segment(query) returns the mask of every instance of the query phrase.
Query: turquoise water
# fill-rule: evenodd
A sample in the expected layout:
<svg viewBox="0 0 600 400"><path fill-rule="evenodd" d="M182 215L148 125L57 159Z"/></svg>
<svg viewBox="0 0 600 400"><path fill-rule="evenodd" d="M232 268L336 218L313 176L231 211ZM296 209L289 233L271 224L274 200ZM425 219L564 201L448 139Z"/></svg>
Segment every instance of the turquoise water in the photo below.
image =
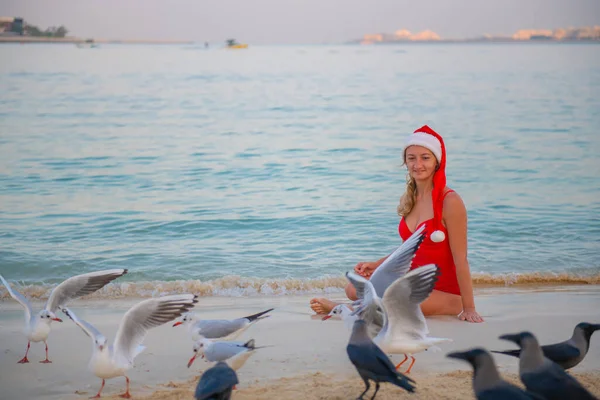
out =
<svg viewBox="0 0 600 400"><path fill-rule="evenodd" d="M243 281L276 279L290 290L325 290L329 283L309 285L330 276L339 276L359 261L379 259L400 244L395 208L404 189L405 171L401 164L402 140L417 127L427 123L444 136L448 150L448 184L462 195L469 214L469 258L473 272L492 275L544 272L591 275L600 274L600 138L600 46L536 44L413 45L397 46L265 46L236 51L185 46L131 46L107 45L94 49L79 49L72 45L0 45L0 251L0 272L5 278L27 284L53 283L70 275L102 268L129 267L125 282L197 280L237 286Z"/></svg>

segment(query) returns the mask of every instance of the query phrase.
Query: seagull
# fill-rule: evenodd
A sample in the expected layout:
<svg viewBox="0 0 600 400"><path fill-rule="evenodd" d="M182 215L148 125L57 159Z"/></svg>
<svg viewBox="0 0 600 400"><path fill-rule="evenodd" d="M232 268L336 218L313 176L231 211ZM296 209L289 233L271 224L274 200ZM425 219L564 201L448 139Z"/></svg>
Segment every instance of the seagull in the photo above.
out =
<svg viewBox="0 0 600 400"><path fill-rule="evenodd" d="M377 345L375 345L367 333L367 324L364 320L358 319L354 324L352 333L349 340L346 350L350 360L365 383L366 388L357 399L362 400L364 396L371 386L369 380L375 381L376 388L371 400L375 399L375 397L380 387L380 382L389 382L410 392L414 392L414 380L397 371L394 366L386 355Z"/></svg>
<svg viewBox="0 0 600 400"><path fill-rule="evenodd" d="M581 322L575 326L571 338L565 341L553 344L540 346L545 356L559 365L564 369L567 370L576 366L584 359L588 351L592 334L596 331L600 329L600 324L593 324L586 322ZM498 351L492 350L493 353L503 354L519 358L521 349Z"/></svg>
<svg viewBox="0 0 600 400"><path fill-rule="evenodd" d="M44 309L35 314L28 299L12 288L4 278L0 275L0 279L13 299L20 303L24 307L25 317L25 325L24 334L29 338L25 355L18 363L29 363L28 357L28 352L30 348L30 343L43 341L45 345L46 359L39 363L51 363L48 357L48 348L47 339L50 333L52 321L63 322L55 313L62 307L72 300L92 293L100 289L113 280L126 274L128 269L111 269L78 275L67 279L53 289L45 305Z"/></svg>
<svg viewBox="0 0 600 400"><path fill-rule="evenodd" d="M490 353L484 349L477 347L467 351L447 353L447 357L463 360L467 361L473 368L473 388L475 396L478 400L499 400L503 399L520 400L544 400L544 398L534 393L527 392L501 378L494 361Z"/></svg>
<svg viewBox="0 0 600 400"><path fill-rule="evenodd" d="M415 254L425 237L425 225L422 225L406 240L374 271L369 280L373 288L373 292L379 299L383 298L385 291L394 281L403 276L409 271ZM370 307L362 309L361 319L365 320L369 327L369 333L372 338L380 331L384 324L383 315L379 302L371 303ZM357 285L347 274L346 276L354 286L356 290L357 300L351 304L355 307L360 308L363 303L364 293L364 284ZM362 276L361 282L365 280Z"/></svg>
<svg viewBox="0 0 600 400"><path fill-rule="evenodd" d="M322 321L328 320L328 319L332 318L336 319L340 319L344 322L345 326L351 330L355 321L358 319L358 316L352 315L353 311L348 305L344 304L338 304L326 315L322 317Z"/></svg>
<svg viewBox="0 0 600 400"><path fill-rule="evenodd" d="M332 318L339 319L343 321L345 327L350 331L352 330L355 321L359 319L358 315L353 314L353 310L349 306L345 304L337 304L330 312L330 313L322 317L322 321L324 321ZM367 324L367 330L370 338L374 338L381 329L383 324L383 317L380 310L378 309L379 315L374 318L376 319L375 323L371 323Z"/></svg>
<svg viewBox="0 0 600 400"><path fill-rule="evenodd" d="M127 311L121 320L113 344L109 345L106 337L89 323L79 318L69 309L63 308L63 312L93 340L93 349L91 358L88 365L89 369L98 377L102 379L102 384L95 398L100 398L106 379L124 376L126 380L126 392L121 397L130 398L130 381L125 372L133 367L134 358L146 348L141 344L148 330L154 328L171 321L188 311L198 302L196 294L182 294L180 295L171 295L148 299L136 304Z"/></svg>
<svg viewBox="0 0 600 400"><path fill-rule="evenodd" d="M215 362L226 361L231 367L235 371L239 370L245 363L248 358L253 354L256 349L262 348L267 346L256 347L254 339L251 339L246 342L226 341L215 341L205 338L201 338L193 347L194 354L187 364L188 368L190 368L195 359L199 356L211 362Z"/></svg>
<svg viewBox="0 0 600 400"><path fill-rule="evenodd" d="M570 399L587 400L597 399L573 377L557 364L544 356L537 339L531 332L524 331L516 334L508 334L498 337L501 339L510 341L516 343L521 349L519 361L519 374L521 380L528 390L546 398L548 400Z"/></svg>
<svg viewBox="0 0 600 400"><path fill-rule="evenodd" d="M198 320L194 313L187 313L180 318L180 320L174 323L172 327L188 324L190 333L192 340L197 341L202 338L226 340L234 340L238 337L251 326L260 320L270 316L265 314L273 310L271 307L270 309L251 315L245 317L229 320L222 319L218 320Z"/></svg>
<svg viewBox="0 0 600 400"><path fill-rule="evenodd" d="M360 315L376 306L383 310L384 323L382 328L373 340L383 351L389 354L404 354L404 360L395 367L398 368L411 357L411 363L405 373L410 373L415 361L413 354L427 350L437 344L453 340L445 338L428 337L429 333L425 318L419 305L430 295L439 274L439 268L434 264L429 264L410 271L402 277L395 280L386 290L382 300L378 297L371 282L359 275L351 272L347 273L347 277L355 284L364 288L364 303L353 312Z"/></svg>
<svg viewBox="0 0 600 400"><path fill-rule="evenodd" d="M195 395L195 400L229 400L231 397L232 391L239 382L235 371L229 367L225 362L219 362L212 367L204 372L201 377L196 388Z"/></svg>

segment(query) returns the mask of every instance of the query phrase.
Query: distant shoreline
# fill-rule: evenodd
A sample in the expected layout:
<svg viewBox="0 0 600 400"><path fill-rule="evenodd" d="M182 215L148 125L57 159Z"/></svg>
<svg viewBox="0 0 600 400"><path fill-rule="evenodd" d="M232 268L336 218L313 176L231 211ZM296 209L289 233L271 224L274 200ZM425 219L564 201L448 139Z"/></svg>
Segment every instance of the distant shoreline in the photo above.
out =
<svg viewBox="0 0 600 400"><path fill-rule="evenodd" d="M587 40L577 39L554 40L534 39L521 40L517 39L441 39L439 40L416 40L394 41L365 43L361 43L361 41L352 41L345 43L348 44L367 46L405 45L424 44L506 44L585 44L600 44L600 40L591 39Z"/></svg>
<svg viewBox="0 0 600 400"><path fill-rule="evenodd" d="M193 44L197 42L189 40L148 40L140 39L142 40L130 39L93 39L71 38L73 37L65 38L39 37L25 36L6 36L4 37L0 36L0 43L17 43L21 44L38 43L53 43L76 44Z"/></svg>
<svg viewBox="0 0 600 400"><path fill-rule="evenodd" d="M171 45L186 45L203 44L203 41L183 40L160 40L138 39L86 39L69 37L69 38L36 37L26 36L0 36L0 44L6 43L15 44L38 44L42 43L63 44L129 44L133 45L138 44ZM543 40L539 39L531 40L501 39L442 39L440 40L427 40L378 42L365 44L358 41L352 41L336 43L329 43L326 45L349 45L372 46L395 46L428 44L600 44L600 40ZM315 45L307 43L306 45Z"/></svg>

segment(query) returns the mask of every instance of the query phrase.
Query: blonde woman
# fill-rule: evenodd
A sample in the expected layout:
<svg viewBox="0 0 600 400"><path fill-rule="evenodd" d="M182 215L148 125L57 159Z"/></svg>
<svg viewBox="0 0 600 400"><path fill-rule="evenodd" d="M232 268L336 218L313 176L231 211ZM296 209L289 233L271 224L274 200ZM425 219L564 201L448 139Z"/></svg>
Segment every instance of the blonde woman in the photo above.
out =
<svg viewBox="0 0 600 400"><path fill-rule="evenodd" d="M437 315L457 315L459 319L474 323L483 322L483 318L476 312L469 265L467 257L467 214L465 206L460 196L446 185L445 167L446 163L446 154L443 138L426 125L414 131L407 140L404 150L404 159L408 172L407 187L398 207L398 214L401 218L398 229L402 240L406 240L420 225L426 225L426 237L417 251L413 260L411 269L431 263L435 263L440 267L441 273L432 293L421 305L422 311L426 316ZM372 262L360 262L354 267L354 271L368 279L379 265L388 257ZM310 307L319 314L327 314L336 304L330 300L322 298L313 298ZM350 300L355 300L356 296L353 285L349 284L346 288L346 294Z"/></svg>

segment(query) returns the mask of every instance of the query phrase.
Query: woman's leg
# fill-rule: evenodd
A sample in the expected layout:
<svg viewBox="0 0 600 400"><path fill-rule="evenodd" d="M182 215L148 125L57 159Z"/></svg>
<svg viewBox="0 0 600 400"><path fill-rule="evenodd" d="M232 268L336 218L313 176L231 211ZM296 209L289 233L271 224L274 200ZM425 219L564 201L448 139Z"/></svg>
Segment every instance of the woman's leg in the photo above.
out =
<svg viewBox="0 0 600 400"><path fill-rule="evenodd" d="M310 305L313 310L318 314L327 314L339 303L337 303L325 298L314 298L310 300ZM355 287L350 283L348 283L345 289L346 294L349 300L353 301L357 299L356 294Z"/></svg>
<svg viewBox="0 0 600 400"><path fill-rule="evenodd" d="M421 303L421 310L425 316L442 315L451 315L456 316L462 312L462 301L461 296L437 290L433 290L429 297Z"/></svg>

